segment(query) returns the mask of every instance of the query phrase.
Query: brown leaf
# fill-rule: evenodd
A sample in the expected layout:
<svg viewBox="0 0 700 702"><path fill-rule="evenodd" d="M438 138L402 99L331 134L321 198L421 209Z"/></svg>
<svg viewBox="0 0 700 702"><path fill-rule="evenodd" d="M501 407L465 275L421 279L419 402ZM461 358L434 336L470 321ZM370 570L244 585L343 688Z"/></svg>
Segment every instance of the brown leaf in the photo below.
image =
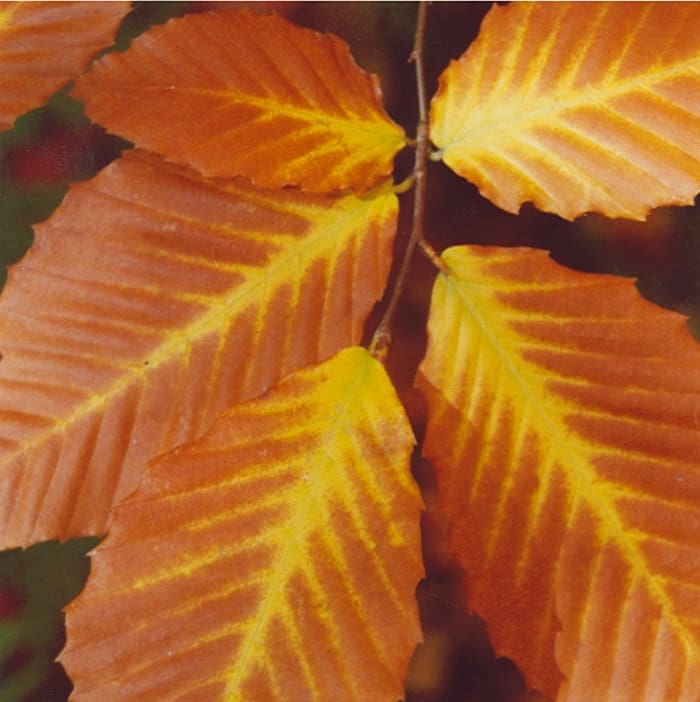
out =
<svg viewBox="0 0 700 702"><path fill-rule="evenodd" d="M362 338L364 320L384 288L391 260L398 202L388 182L360 198L303 195L297 191L260 191L244 183L208 180L147 153L129 152L89 182L74 187L55 216L37 228L36 241L28 255L12 269L0 302L0 528L5 545L104 532L112 502L133 490L144 461L202 433L220 410L237 401L258 395L284 375L299 367L325 359Z"/></svg>
<svg viewBox="0 0 700 702"><path fill-rule="evenodd" d="M512 213L528 200L543 210L571 219L589 210L615 217L644 219L650 209L661 205L691 204L700 187L700 31L700 5L693 3L556 3L518 3L493 7L484 20L478 38L458 61L453 61L443 74L431 110L431 136L449 167L478 186L483 195Z"/></svg>
<svg viewBox="0 0 700 702"><path fill-rule="evenodd" d="M292 374L262 398L228 409L205 436L150 463L139 490L118 507L110 535L96 551L88 587L67 611L68 645L61 658L76 686L75 699L100 701L291 700L295 702L341 699L345 702L394 702L402 696L407 663L420 636L414 590L423 573L420 548L420 495L409 471L413 437L408 421L384 368L362 348L348 348L320 365Z"/></svg>
<svg viewBox="0 0 700 702"><path fill-rule="evenodd" d="M404 131L384 114L377 78L360 71L342 40L299 27L277 16L262 16L249 11L228 11L186 16L155 28L136 40L126 53L108 55L77 83L73 93L86 103L87 113L95 120L147 150L154 151L174 161L193 166L205 175L223 177L243 174L262 187L296 185L315 193L347 188L364 191L392 172L393 155L404 145Z"/></svg>
<svg viewBox="0 0 700 702"><path fill-rule="evenodd" d="M449 275L439 277L434 290L429 325L429 347L419 381L428 399L430 415L424 451L436 467L442 512L450 522L452 546L467 574L468 604L485 617L497 652L513 658L524 671L529 684L555 697L563 674L559 702L696 702L700 695L700 447L700 347L689 335L683 318L642 300L630 280L571 271L555 263L543 252L527 249L456 247L442 254Z"/></svg>
<svg viewBox="0 0 700 702"><path fill-rule="evenodd" d="M129 10L130 2L0 2L0 130L9 129L20 114L43 103L56 91L83 71L97 52L111 43L120 21Z"/></svg>

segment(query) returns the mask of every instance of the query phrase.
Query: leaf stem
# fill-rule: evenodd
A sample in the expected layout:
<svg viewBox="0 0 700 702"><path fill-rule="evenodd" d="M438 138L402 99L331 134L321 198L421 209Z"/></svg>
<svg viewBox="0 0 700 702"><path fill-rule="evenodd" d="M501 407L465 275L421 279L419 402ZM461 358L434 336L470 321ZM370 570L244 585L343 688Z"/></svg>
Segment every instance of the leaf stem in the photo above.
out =
<svg viewBox="0 0 700 702"><path fill-rule="evenodd" d="M421 239L419 243L422 252L431 263L444 275L449 275L449 271L440 257L430 244L425 239Z"/></svg>
<svg viewBox="0 0 700 702"><path fill-rule="evenodd" d="M378 325L371 343L369 351L376 358L381 361L385 359L391 340L391 323L406 281L412 257L417 245L423 239L423 223L427 188L426 165L430 150L428 114L424 67L424 41L427 16L428 0L421 0L418 9L418 15L413 49L408 60L414 63L417 87L418 117L414 166L412 176L414 187L414 200L411 232L397 276L388 305L381 320Z"/></svg>

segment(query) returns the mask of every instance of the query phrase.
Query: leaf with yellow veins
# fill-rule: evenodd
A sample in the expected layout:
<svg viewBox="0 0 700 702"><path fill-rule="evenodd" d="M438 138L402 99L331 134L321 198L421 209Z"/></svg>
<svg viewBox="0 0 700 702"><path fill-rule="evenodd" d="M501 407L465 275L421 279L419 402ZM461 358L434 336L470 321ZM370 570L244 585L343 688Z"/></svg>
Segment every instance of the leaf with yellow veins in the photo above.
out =
<svg viewBox="0 0 700 702"><path fill-rule="evenodd" d="M16 117L28 110L39 106L55 92L80 74L98 51L111 43L120 21L129 10L130 2L0 2L0 131L10 128Z"/></svg>
<svg viewBox="0 0 700 702"><path fill-rule="evenodd" d="M696 702L700 697L700 426L700 348L690 335L682 316L660 309L642 299L629 279L570 271L533 249L455 247L441 256L448 272L436 281L430 312L428 351L419 373L429 406L425 453L436 467L441 509L450 526L451 545L465 571L470 605L485 617L497 652L514 658L531 684L561 702Z"/></svg>
<svg viewBox="0 0 700 702"><path fill-rule="evenodd" d="M171 160L193 166L207 176L228 177L242 174L263 188L297 185L308 191L323 192L348 188L363 192L391 172L394 154L405 145L405 133L384 112L377 78L362 71L355 63L346 44L338 38L298 27L279 17L259 15L247 10L189 15L153 29L137 39L126 53L104 56L73 90L93 119L147 150L157 152Z"/></svg>
<svg viewBox="0 0 700 702"><path fill-rule="evenodd" d="M453 61L443 74L431 110L431 138L441 150L446 165L478 186L483 195L509 212L517 212L523 203L530 200L539 208L570 219L591 210L615 217L643 219L653 206L691 203L700 188L700 37L700 5L693 3L561 3L517 3L492 8L484 20L478 38L458 61Z"/></svg>
<svg viewBox="0 0 700 702"><path fill-rule="evenodd" d="M195 173L140 152L129 152L91 181L74 186L56 215L37 229L33 250L11 270L0 303L0 532L5 547L55 538L104 533L111 505L134 489L145 461L201 434L221 410L237 401L255 397L291 371L326 358L361 339L365 319L384 289L391 261L398 203L388 181L362 196L313 196L295 191L259 191L242 182L206 180Z"/></svg>
<svg viewBox="0 0 700 702"><path fill-rule="evenodd" d="M325 702L336 698L348 702L394 702L402 696L407 664L420 635L414 590L422 574L419 521L422 502L410 472L410 456L414 441L408 420L384 368L363 349L352 346L322 364L290 375L262 398L229 408L202 438L150 462L139 490L117 507L110 536L95 551L89 584L67 611L68 647L60 656L75 684L75 700L107 702L202 700Z"/></svg>

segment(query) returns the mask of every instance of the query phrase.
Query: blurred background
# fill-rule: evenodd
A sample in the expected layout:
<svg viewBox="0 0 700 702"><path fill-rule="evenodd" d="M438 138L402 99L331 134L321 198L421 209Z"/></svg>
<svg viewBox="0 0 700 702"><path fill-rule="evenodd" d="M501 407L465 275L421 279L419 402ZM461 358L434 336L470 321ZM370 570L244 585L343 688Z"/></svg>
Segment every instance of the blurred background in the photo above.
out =
<svg viewBox="0 0 700 702"><path fill-rule="evenodd" d="M570 223L525 206L518 217L504 212L482 199L475 188L440 164L430 164L426 237L437 251L458 243L524 245L547 249L558 262L580 270L611 273L636 278L639 290L647 299L688 316L691 332L700 337L700 210L696 207L658 209L643 224L588 215ZM434 483L430 465L415 456L414 473L423 490L427 507L424 517L424 549L428 578L417 588L426 641L416 652L408 676L406 702L533 702L545 699L527 688L515 664L496 655L488 639L487 625L470 612L461 573L447 554L442 526L433 511ZM0 285L4 284L7 268L20 259L32 244L32 226L50 216L73 182L90 178L131 145L86 119L81 104L68 97L68 86L52 97L45 106L19 117L11 130L0 134ZM99 535L63 543L49 542L28 549L0 552L0 702L60 702L67 699L72 686L60 665L53 662L65 639L61 609L80 592L89 571L87 552L99 542ZM277 12L300 24L344 38L362 68L380 76L387 112L414 136L417 110L413 67L407 63L412 47L417 9L415 3L313 2L237 3L181 2L137 2L123 22L113 50L125 50L132 39L149 27L185 13L250 5L260 12ZM428 261L417 254L395 324L395 335L387 365L410 415L419 440L424 430L425 411L421 396L412 388L414 373L426 346L425 327L430 290L435 273ZM451 59L459 57L476 34L490 3L438 3L429 8L425 53L428 95L435 93L439 74ZM402 212L396 246L398 261L410 231L411 193L402 196ZM400 153L397 162L396 182L410 173L412 153ZM382 309L380 305L368 322L366 340L370 339Z"/></svg>

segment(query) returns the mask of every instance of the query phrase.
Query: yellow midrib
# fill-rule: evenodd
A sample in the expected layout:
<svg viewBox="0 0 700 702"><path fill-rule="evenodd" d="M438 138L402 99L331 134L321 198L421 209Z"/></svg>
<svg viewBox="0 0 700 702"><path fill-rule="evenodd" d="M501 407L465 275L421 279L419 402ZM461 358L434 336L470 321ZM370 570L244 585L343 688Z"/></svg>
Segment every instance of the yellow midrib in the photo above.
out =
<svg viewBox="0 0 700 702"><path fill-rule="evenodd" d="M487 140L484 135L495 132L510 134L528 131L535 125L559 122L561 115L583 107L605 109L609 100L636 91L653 91L654 85L675 79L700 74L700 57L695 57L669 68L648 72L636 77L587 87L558 94L556 89L543 96L527 101L527 93L505 90L502 94L496 91L485 101L469 110L466 104L457 110L453 100L444 106L441 121L443 127L435 142L444 152L458 147L467 142L467 148L473 147L478 150L481 143ZM448 133L449 115L464 113L459 126ZM567 93L572 97L566 98Z"/></svg>
<svg viewBox="0 0 700 702"><path fill-rule="evenodd" d="M317 479L325 474L338 472L332 449L339 444L339 436L347 431L348 423L346 419L351 411L370 368L370 363L365 362L363 367L354 380L347 388L344 401L336 407L336 412L330 417L324 414L321 405L321 419L327 429L314 448L311 461L305 454L304 461L315 469L310 482L301 478L293 490L298 494L303 493L301 499L289 500L294 504L293 518L275 530L280 537L271 540L279 546L277 552L280 556L274 560L271 580L260 600L261 605L256 614L254 624L246 633L239 649L239 653L232 668L234 674L228 678L224 698L244 702L249 702L239 697L241 683L250 671L261 641L265 636L273 615L278 611L284 588L296 570L303 567L304 544L310 534L321 525L319 510L313 509L313 503L321 501L330 492L342 487L342 481L335 487L330 480L321 481ZM337 397L332 388L325 388L325 396L329 398ZM288 532L294 534L294 538L284 538ZM352 687L352 680L347 680L348 687ZM308 403L314 404L314 397Z"/></svg>
<svg viewBox="0 0 700 702"><path fill-rule="evenodd" d="M324 248L331 252L337 250L336 235L345 232L344 239L357 234L357 227L352 227L352 219L367 216L366 207L360 212L346 205L344 209L337 208L325 212L325 218L320 218L320 211L315 211L315 226L307 236L302 246L286 248L273 263L261 269L259 278L249 278L243 283L221 296L218 304L211 303L207 312L181 329L170 330L162 344L148 353L149 366L138 364L124 372L117 380L102 391L93 392L65 418L57 418L52 426L20 443L18 447L4 458L3 462L7 465L57 434L62 434L82 418L95 412L102 411L111 404L110 398L117 397L127 388L171 359L183 355L184 349L211 333L224 328L238 314L240 305L247 305L247 299L257 287L269 285L271 280L285 281L284 271L297 271L300 259L309 261L326 258ZM384 196L380 193L374 202L369 203L373 210ZM353 199L359 204L361 200Z"/></svg>
<svg viewBox="0 0 700 702"><path fill-rule="evenodd" d="M625 528L613 505L593 487L598 480L594 469L586 458L578 452L567 450L570 441L571 430L567 428L561 417L550 415L545 404L537 402L536 398L546 395L540 386L534 390L526 378L526 374L519 371L514 359L527 369L529 364L510 349L503 340L517 333L511 329L497 324L495 317L485 320L467 294L467 283L441 275L447 285L451 286L463 305L467 314L476 321L484 337L511 377L514 385L520 389L525 402L529 403L540 426L539 435L552 443L554 453L559 455L559 461L555 458L550 459L540 484L545 488L556 465L564 471L573 494L580 495L607 528L608 537L616 543L632 571L638 573L651 595L660 605L666 619L692 659L692 652L700 653L699 647L692 634L675 613L673 603L660 585L658 577L648 570L645 560L638 548L629 537L629 530ZM543 490L538 490L537 495L543 498Z"/></svg>

